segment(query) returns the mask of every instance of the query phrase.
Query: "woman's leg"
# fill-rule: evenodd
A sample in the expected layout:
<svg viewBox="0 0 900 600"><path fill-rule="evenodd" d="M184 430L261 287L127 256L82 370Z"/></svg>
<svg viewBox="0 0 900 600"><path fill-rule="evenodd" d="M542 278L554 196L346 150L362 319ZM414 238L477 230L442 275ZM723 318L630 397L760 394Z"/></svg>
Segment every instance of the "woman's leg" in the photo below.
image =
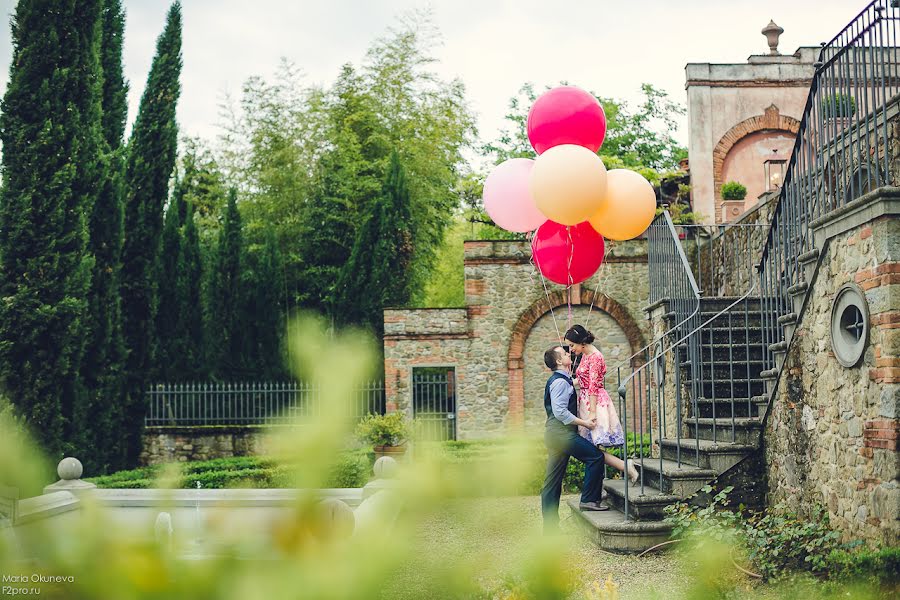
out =
<svg viewBox="0 0 900 600"><path fill-rule="evenodd" d="M625 469L625 464L623 460L615 456L608 452L604 452L604 458L605 464L624 473Z"/></svg>

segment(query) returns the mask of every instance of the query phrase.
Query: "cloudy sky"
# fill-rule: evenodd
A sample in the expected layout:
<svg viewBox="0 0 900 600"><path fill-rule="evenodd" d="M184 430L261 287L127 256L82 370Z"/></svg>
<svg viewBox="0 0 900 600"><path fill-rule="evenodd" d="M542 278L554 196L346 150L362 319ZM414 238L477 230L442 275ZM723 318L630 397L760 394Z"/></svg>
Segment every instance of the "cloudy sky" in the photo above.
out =
<svg viewBox="0 0 900 600"><path fill-rule="evenodd" d="M743 62L750 55L768 51L760 31L772 18L785 29L779 49L785 53L830 39L867 4L862 0L563 0L431 0L184 0L183 92L177 115L183 132L214 140L218 134L218 106L227 91L236 96L243 81L252 75L271 76L282 56L301 66L310 83L330 84L344 62L361 63L367 47L407 10L430 7L444 44L435 49L439 73L447 78L458 77L465 83L472 106L478 114L481 139L495 139L510 97L528 80L541 87L564 80L616 99L635 100L643 81L664 89L681 104L685 102L684 67L687 62ZM170 1L158 0L124 0L127 21L124 54L126 76L130 83L130 123L134 116ZM12 50L8 25L0 29L0 90L5 90ZM0 13L7 24L15 8L15 0L0 0ZM683 125L677 137L686 144L687 133Z"/></svg>

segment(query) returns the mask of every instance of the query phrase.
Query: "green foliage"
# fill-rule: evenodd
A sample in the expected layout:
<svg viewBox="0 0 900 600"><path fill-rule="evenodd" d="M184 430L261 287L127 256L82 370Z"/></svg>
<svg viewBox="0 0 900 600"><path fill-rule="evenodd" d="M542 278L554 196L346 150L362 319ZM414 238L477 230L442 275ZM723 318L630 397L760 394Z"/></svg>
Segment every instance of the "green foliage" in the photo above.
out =
<svg viewBox="0 0 900 600"><path fill-rule="evenodd" d="M860 542L840 543L840 533L830 529L827 513L821 508L813 515L802 517L791 513L781 506L759 513L746 513L742 506L735 511L729 507L728 496L734 488L729 486L716 493L703 507L682 502L666 507L667 520L673 524L672 538L684 541L693 552L709 545L724 544L740 549L753 568L767 580L782 578L798 573L807 573L822 577L849 580L873 578L884 584L896 585L900 572L900 552L895 549L876 551L852 551ZM714 490L706 485L699 493L709 495Z"/></svg>
<svg viewBox="0 0 900 600"><path fill-rule="evenodd" d="M344 65L334 85L327 89L305 86L296 68L285 62L272 82L253 77L245 85L239 104L226 105L227 121L220 160L230 181L236 182L241 193L250 244L261 243L266 228L273 225L284 261L285 287L289 296L289 308L306 307L329 313L341 322L359 298L348 296L335 287L336 275L346 263L367 216L372 214L390 167L390 154L396 151L407 175L409 202L408 230L412 237L409 282L396 290L397 295L418 301L459 198L453 189L463 163L462 150L471 144L475 117L467 106L461 81L442 81L432 69L434 49L438 42L428 15L414 15L374 42L361 66ZM372 322L380 328L380 319L373 313L356 322Z"/></svg>
<svg viewBox="0 0 900 600"><path fill-rule="evenodd" d="M412 295L413 279L414 238L411 215L410 194L405 171L396 152L391 155L390 167L381 195L373 202L355 241L349 259L344 265L339 284L343 309L340 316L342 321L364 325L381 335L383 330L383 308L395 306L408 306Z"/></svg>
<svg viewBox="0 0 900 600"><path fill-rule="evenodd" d="M88 404L90 451L82 456L85 468L90 472L104 472L124 466L124 455L117 432L123 421L125 349L122 333L122 310L120 294L121 261L123 240L124 164L125 153L123 139L127 113L127 84L124 79L122 63L122 45L124 30L124 14L120 0L104 0L101 11L101 36L99 52L103 76L102 91L102 130L106 146L105 167L102 179L98 184L99 192L90 217L89 249L95 260L92 272L89 298L85 354L81 366L81 375Z"/></svg>
<svg viewBox="0 0 900 600"><path fill-rule="evenodd" d="M656 215L662 214L665 210L669 211L673 224L678 225L687 225L696 224L700 219L699 213L687 210L689 205L679 202L664 207L659 207L656 211Z"/></svg>
<svg viewBox="0 0 900 600"><path fill-rule="evenodd" d="M283 262L274 232L271 228L267 233L264 247L253 245L248 248L243 274L244 306L243 310L244 324L241 330L244 357L243 363L247 372L256 378L272 380L282 379L288 376L283 353L282 340L286 325L282 299L284 294L283 275Z"/></svg>
<svg viewBox="0 0 900 600"><path fill-rule="evenodd" d="M165 28L157 42L156 51L131 136L125 171L127 191L124 222L125 236L121 285L124 336L127 349L127 381L128 399L123 409L128 418L122 432L129 462L135 463L141 447L140 435L145 410L143 396L149 378L153 376L154 355L157 342L155 330L158 303L156 282L160 241L163 225L163 209L168 197L169 181L175 164L177 141L176 107L180 92L182 16L180 4L176 1L169 10Z"/></svg>
<svg viewBox="0 0 900 600"><path fill-rule="evenodd" d="M182 239L180 243L175 281L178 304L176 313L172 316L177 324L174 341L172 345L172 356L178 357L171 375L174 381L196 380L206 377L208 370L204 343L206 336L203 325L203 309L201 284L203 277L202 258L198 230L195 224L195 212L193 204L188 202L186 206L186 213Z"/></svg>
<svg viewBox="0 0 900 600"><path fill-rule="evenodd" d="M17 4L12 23L13 58L0 117L0 141L3 147L0 198L0 354L0 382L20 415L26 416L45 450L54 458L71 451L84 455L89 443L86 426L90 401L79 374L88 332L87 314L94 258L90 255L88 222L104 177L106 151L101 126L100 1L92 0L76 3L22 1Z"/></svg>
<svg viewBox="0 0 900 600"><path fill-rule="evenodd" d="M175 486L184 489L195 489L199 481L202 489L218 489L250 486L264 489L292 487L291 474L300 466L290 461L282 461L269 457L246 456L184 463ZM330 488L357 488L366 485L371 471L371 464L364 452L353 450L342 452L329 473L323 485ZM103 489L144 489L157 487L165 465L156 465L137 469L117 472L109 475L84 479Z"/></svg>
<svg viewBox="0 0 900 600"><path fill-rule="evenodd" d="M409 423L403 412L394 412L383 415L368 415L360 421L356 429L356 435L362 442L377 446L396 446L404 444L409 436Z"/></svg>
<svg viewBox="0 0 900 600"><path fill-rule="evenodd" d="M826 95L822 98L821 103L824 118L836 118L851 117L855 115L857 108L855 98L846 94L835 93Z"/></svg>
<svg viewBox="0 0 900 600"><path fill-rule="evenodd" d="M154 372L160 381L177 381L175 371L179 369L179 365L183 359L179 353L179 312L185 303L178 296L179 259L182 252L180 209L177 202L170 202L165 214L164 227L162 233L157 281L158 303L155 333L159 341L155 358L156 365Z"/></svg>
<svg viewBox="0 0 900 600"><path fill-rule="evenodd" d="M730 181L722 185L721 190L721 195L723 200L742 200L746 197L747 191L746 187L738 182Z"/></svg>
<svg viewBox="0 0 900 600"><path fill-rule="evenodd" d="M241 218L237 205L237 197L236 190L232 188L229 193L224 222L219 234L219 240L216 250L209 299L209 314L207 328L208 353L211 371L216 378L228 380L243 374L244 361L245 357L242 351L242 328L244 324L242 285L242 265L244 258Z"/></svg>

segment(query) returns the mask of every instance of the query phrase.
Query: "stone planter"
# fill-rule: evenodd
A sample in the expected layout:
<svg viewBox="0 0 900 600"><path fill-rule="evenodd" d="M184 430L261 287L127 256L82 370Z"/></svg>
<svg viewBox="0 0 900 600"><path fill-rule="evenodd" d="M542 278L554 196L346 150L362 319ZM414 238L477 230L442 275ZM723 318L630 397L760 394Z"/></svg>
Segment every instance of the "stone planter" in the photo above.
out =
<svg viewBox="0 0 900 600"><path fill-rule="evenodd" d="M376 460L381 457L385 456L389 456L396 459L401 457L407 452L407 446L405 444L397 446L391 446L387 445L383 446L374 446L373 449Z"/></svg>

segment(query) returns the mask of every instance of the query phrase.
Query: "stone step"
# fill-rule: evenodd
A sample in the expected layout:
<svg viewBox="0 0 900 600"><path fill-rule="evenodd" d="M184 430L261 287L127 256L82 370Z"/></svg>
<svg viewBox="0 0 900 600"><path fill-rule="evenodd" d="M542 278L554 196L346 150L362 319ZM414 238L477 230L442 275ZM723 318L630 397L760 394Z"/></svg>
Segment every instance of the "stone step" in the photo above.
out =
<svg viewBox="0 0 900 600"><path fill-rule="evenodd" d="M758 311L752 311L745 313L743 309L738 307L734 307L728 312L699 312L699 324L710 322L707 327L722 327L727 328L748 327L759 326L762 321L762 313Z"/></svg>
<svg viewBox="0 0 900 600"><path fill-rule="evenodd" d="M579 498L566 501L573 514L573 519L588 535L597 546L604 551L623 554L638 554L669 539L672 528L671 524L661 521L644 521L626 520L623 513L615 509L603 512L583 511L579 510Z"/></svg>
<svg viewBox="0 0 900 600"><path fill-rule="evenodd" d="M758 443L762 427L760 419L747 417L737 418L718 416L715 420L711 418L685 419L684 423L689 435L698 437L702 440L723 441L744 444L753 444Z"/></svg>
<svg viewBox="0 0 900 600"><path fill-rule="evenodd" d="M734 359L729 361L727 356L723 358L717 356L714 360L710 360L708 356L703 356L698 363L701 377L719 380L728 380L731 378L741 378L746 382L748 374L750 379L759 379L764 365L763 360L742 360ZM692 361L687 361L683 364L687 369L692 365Z"/></svg>
<svg viewBox="0 0 900 600"><path fill-rule="evenodd" d="M680 466L676 461L649 457L644 459L643 464L639 461L634 462L635 467L643 474L645 484L650 482L661 491L684 499L690 497L717 476L716 471L709 469L701 469L683 462Z"/></svg>
<svg viewBox="0 0 900 600"><path fill-rule="evenodd" d="M645 478L642 487L639 479L638 485L633 485L626 479L604 479L604 489L608 492L607 503L612 507L624 513L625 507L625 487L628 486L628 516L640 521L651 520L662 520L665 516L664 507L680 500L678 496L661 492Z"/></svg>
<svg viewBox="0 0 900 600"><path fill-rule="evenodd" d="M697 458L697 451L698 439L684 437L679 440L672 438L665 438L657 441L664 459L677 460L679 446L681 450L681 461L705 469L710 469L722 474L739 462L745 457L759 448L758 444L746 444L730 443L722 441L714 442L710 440L699 440L699 462Z"/></svg>
<svg viewBox="0 0 900 600"><path fill-rule="evenodd" d="M750 361L761 361L764 357L764 342L741 343L720 343L714 344L704 343L696 345L702 361L709 362L711 353L716 362L726 361L730 358L735 361L746 361L749 355ZM678 346L679 360L683 365L690 361L690 349L686 343Z"/></svg>
<svg viewBox="0 0 900 600"><path fill-rule="evenodd" d="M736 378L732 380L725 378L715 380L705 379L698 380L697 390L702 397L707 398L745 398L760 395L766 392L765 382L762 378L758 379L750 379L748 384L748 380L744 378ZM688 389L692 389L692 383L689 378L683 376L682 380Z"/></svg>
<svg viewBox="0 0 900 600"><path fill-rule="evenodd" d="M700 299L700 309L704 312L719 312L724 310L739 299L739 297L709 297ZM743 312L745 303L751 312L760 310L760 303L758 298L746 298L730 310L739 310Z"/></svg>
<svg viewBox="0 0 900 600"><path fill-rule="evenodd" d="M755 417L759 416L761 409L761 404L745 397L724 398L711 399L701 398L697 399L696 406L700 418L711 418L713 415L713 406L715 406L715 414L717 418L726 417L730 419L733 410L735 417ZM689 401L687 413L689 417L693 417L694 403Z"/></svg>

